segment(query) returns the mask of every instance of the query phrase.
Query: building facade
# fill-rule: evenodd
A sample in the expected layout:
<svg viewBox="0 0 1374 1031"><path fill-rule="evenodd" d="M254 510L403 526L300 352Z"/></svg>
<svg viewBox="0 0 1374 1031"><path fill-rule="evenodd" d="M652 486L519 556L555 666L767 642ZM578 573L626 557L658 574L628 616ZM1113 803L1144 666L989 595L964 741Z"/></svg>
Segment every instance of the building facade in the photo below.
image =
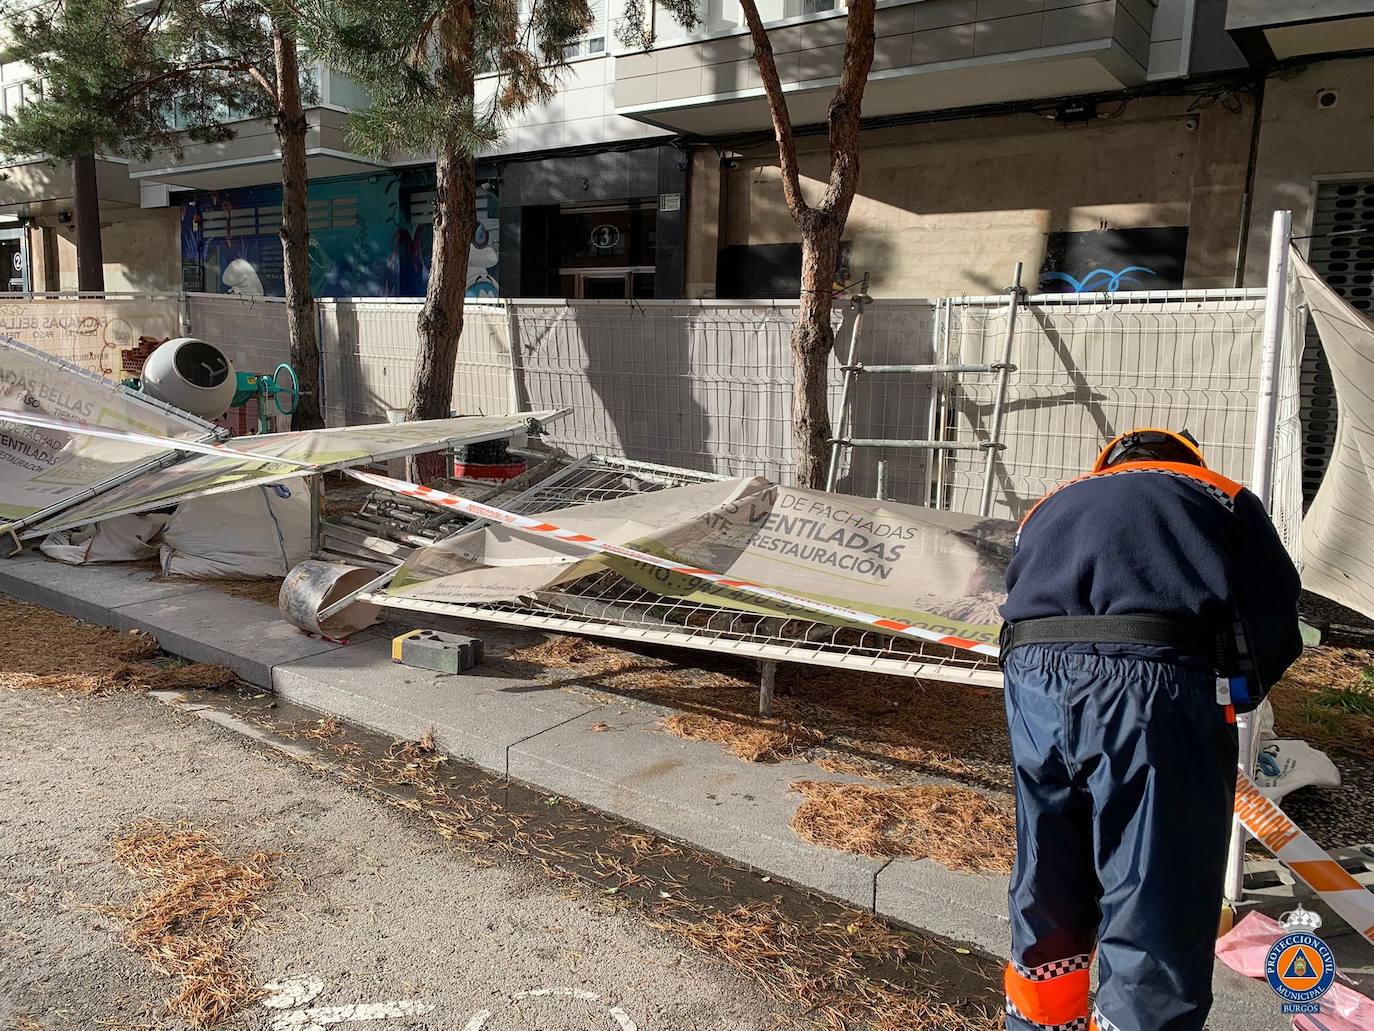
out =
<svg viewBox="0 0 1374 1031"><path fill-rule="evenodd" d="M1315 256L1359 300L1368 287L1364 237L1345 247L1322 243L1374 198L1374 0L891 0L879 3L875 57L864 103L861 182L844 237L847 275L867 276L875 296L916 297L1001 290L1019 260L1032 288L1045 291L1227 286L1262 283L1269 213L1288 206ZM479 167L479 228L469 256L470 294L601 298L786 297L797 292L800 239L784 205L762 86L737 0L707 0L702 23L689 32L650 9L651 50L621 44L625 12L612 0L572 51L554 100L517 118ZM242 119L234 139L140 162L104 157L99 163L107 289L281 292L279 163L271 126ZM414 296L423 292L429 264L432 175L422 154L374 163L349 150L347 117L367 100L348 79L320 68L309 131L312 285L319 296ZM760 0L793 118L806 189L818 191L827 173L825 110L839 71L845 26L842 0ZM74 289L70 172L32 155L8 159L0 193L0 289ZM0 66L0 106L23 105L38 86L21 66Z"/></svg>

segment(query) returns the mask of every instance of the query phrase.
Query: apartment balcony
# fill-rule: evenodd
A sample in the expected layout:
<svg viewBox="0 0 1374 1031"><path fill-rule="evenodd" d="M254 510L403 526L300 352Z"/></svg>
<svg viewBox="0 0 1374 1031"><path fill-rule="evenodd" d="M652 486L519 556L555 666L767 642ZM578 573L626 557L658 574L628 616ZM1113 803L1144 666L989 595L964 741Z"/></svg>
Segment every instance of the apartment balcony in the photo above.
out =
<svg viewBox="0 0 1374 1031"><path fill-rule="evenodd" d="M71 164L67 162L49 163L47 158L40 156L0 162L0 213L31 217L49 216L71 211L73 204L73 177ZM98 158L97 163L97 186L102 208L139 207L140 191L138 184L130 182L128 164L121 159Z"/></svg>
<svg viewBox="0 0 1374 1031"><path fill-rule="evenodd" d="M169 151L156 153L148 160L133 159L127 173L135 182L152 181L178 188L214 190L281 182L280 151L272 124L266 120L243 119L233 123L236 133L235 138L219 143L186 143L180 157ZM384 167L353 152L345 140L349 113L344 109L320 106L307 109L305 113L308 125L306 137L307 166L310 179L369 172Z"/></svg>
<svg viewBox="0 0 1374 1031"><path fill-rule="evenodd" d="M1374 49L1374 0L1228 0L1225 25L1246 57L1258 64L1295 57L1360 51Z"/></svg>
<svg viewBox="0 0 1374 1031"><path fill-rule="evenodd" d="M864 116L872 117L1036 98L1112 91L1144 83L1149 65L1155 0L918 0L881 5L877 13L875 58L864 97ZM661 41L653 51L618 54L615 59L615 113L676 131L715 134L766 128L770 121L748 31L718 15L707 19L707 31L682 40ZM794 124L822 123L841 67L846 21L842 11L776 19L769 31Z"/></svg>

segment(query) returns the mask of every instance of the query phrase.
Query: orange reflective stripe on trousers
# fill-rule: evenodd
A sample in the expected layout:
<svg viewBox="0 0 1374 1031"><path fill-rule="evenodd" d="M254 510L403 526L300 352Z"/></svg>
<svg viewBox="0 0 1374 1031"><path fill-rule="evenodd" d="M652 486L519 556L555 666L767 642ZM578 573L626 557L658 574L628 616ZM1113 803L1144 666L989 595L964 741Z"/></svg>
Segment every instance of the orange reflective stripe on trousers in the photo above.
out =
<svg viewBox="0 0 1374 1031"><path fill-rule="evenodd" d="M1085 1031L1088 1027L1089 999L1089 956L1081 956L1031 969L1013 963L1007 965L1004 980L1004 987L1009 1013L1034 1026L1059 1031Z"/></svg>

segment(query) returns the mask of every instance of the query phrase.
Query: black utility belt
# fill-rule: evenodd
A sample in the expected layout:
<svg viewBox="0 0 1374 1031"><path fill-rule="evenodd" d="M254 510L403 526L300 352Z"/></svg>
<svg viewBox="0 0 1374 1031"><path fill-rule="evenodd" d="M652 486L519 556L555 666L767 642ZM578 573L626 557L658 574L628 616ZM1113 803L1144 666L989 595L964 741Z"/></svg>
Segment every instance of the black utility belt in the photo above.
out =
<svg viewBox="0 0 1374 1031"><path fill-rule="evenodd" d="M1046 617L1004 624L1000 637L1000 651L1003 659L1016 647L1039 644L1119 644L1163 647L1208 661L1219 673L1227 674L1233 662L1229 660L1228 636L1199 625L1162 617L1143 615L1095 615Z"/></svg>

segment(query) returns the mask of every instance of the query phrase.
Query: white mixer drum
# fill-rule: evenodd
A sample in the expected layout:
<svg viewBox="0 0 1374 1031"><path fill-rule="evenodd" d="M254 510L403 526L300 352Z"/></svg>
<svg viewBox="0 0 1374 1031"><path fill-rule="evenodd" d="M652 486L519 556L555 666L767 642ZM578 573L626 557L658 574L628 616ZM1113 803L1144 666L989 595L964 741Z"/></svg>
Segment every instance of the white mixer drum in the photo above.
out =
<svg viewBox="0 0 1374 1031"><path fill-rule="evenodd" d="M199 417L210 420L220 417L229 408L237 389L236 373L232 361L214 345L194 338L175 338L160 345L147 360L142 371L142 389L146 394Z"/></svg>

